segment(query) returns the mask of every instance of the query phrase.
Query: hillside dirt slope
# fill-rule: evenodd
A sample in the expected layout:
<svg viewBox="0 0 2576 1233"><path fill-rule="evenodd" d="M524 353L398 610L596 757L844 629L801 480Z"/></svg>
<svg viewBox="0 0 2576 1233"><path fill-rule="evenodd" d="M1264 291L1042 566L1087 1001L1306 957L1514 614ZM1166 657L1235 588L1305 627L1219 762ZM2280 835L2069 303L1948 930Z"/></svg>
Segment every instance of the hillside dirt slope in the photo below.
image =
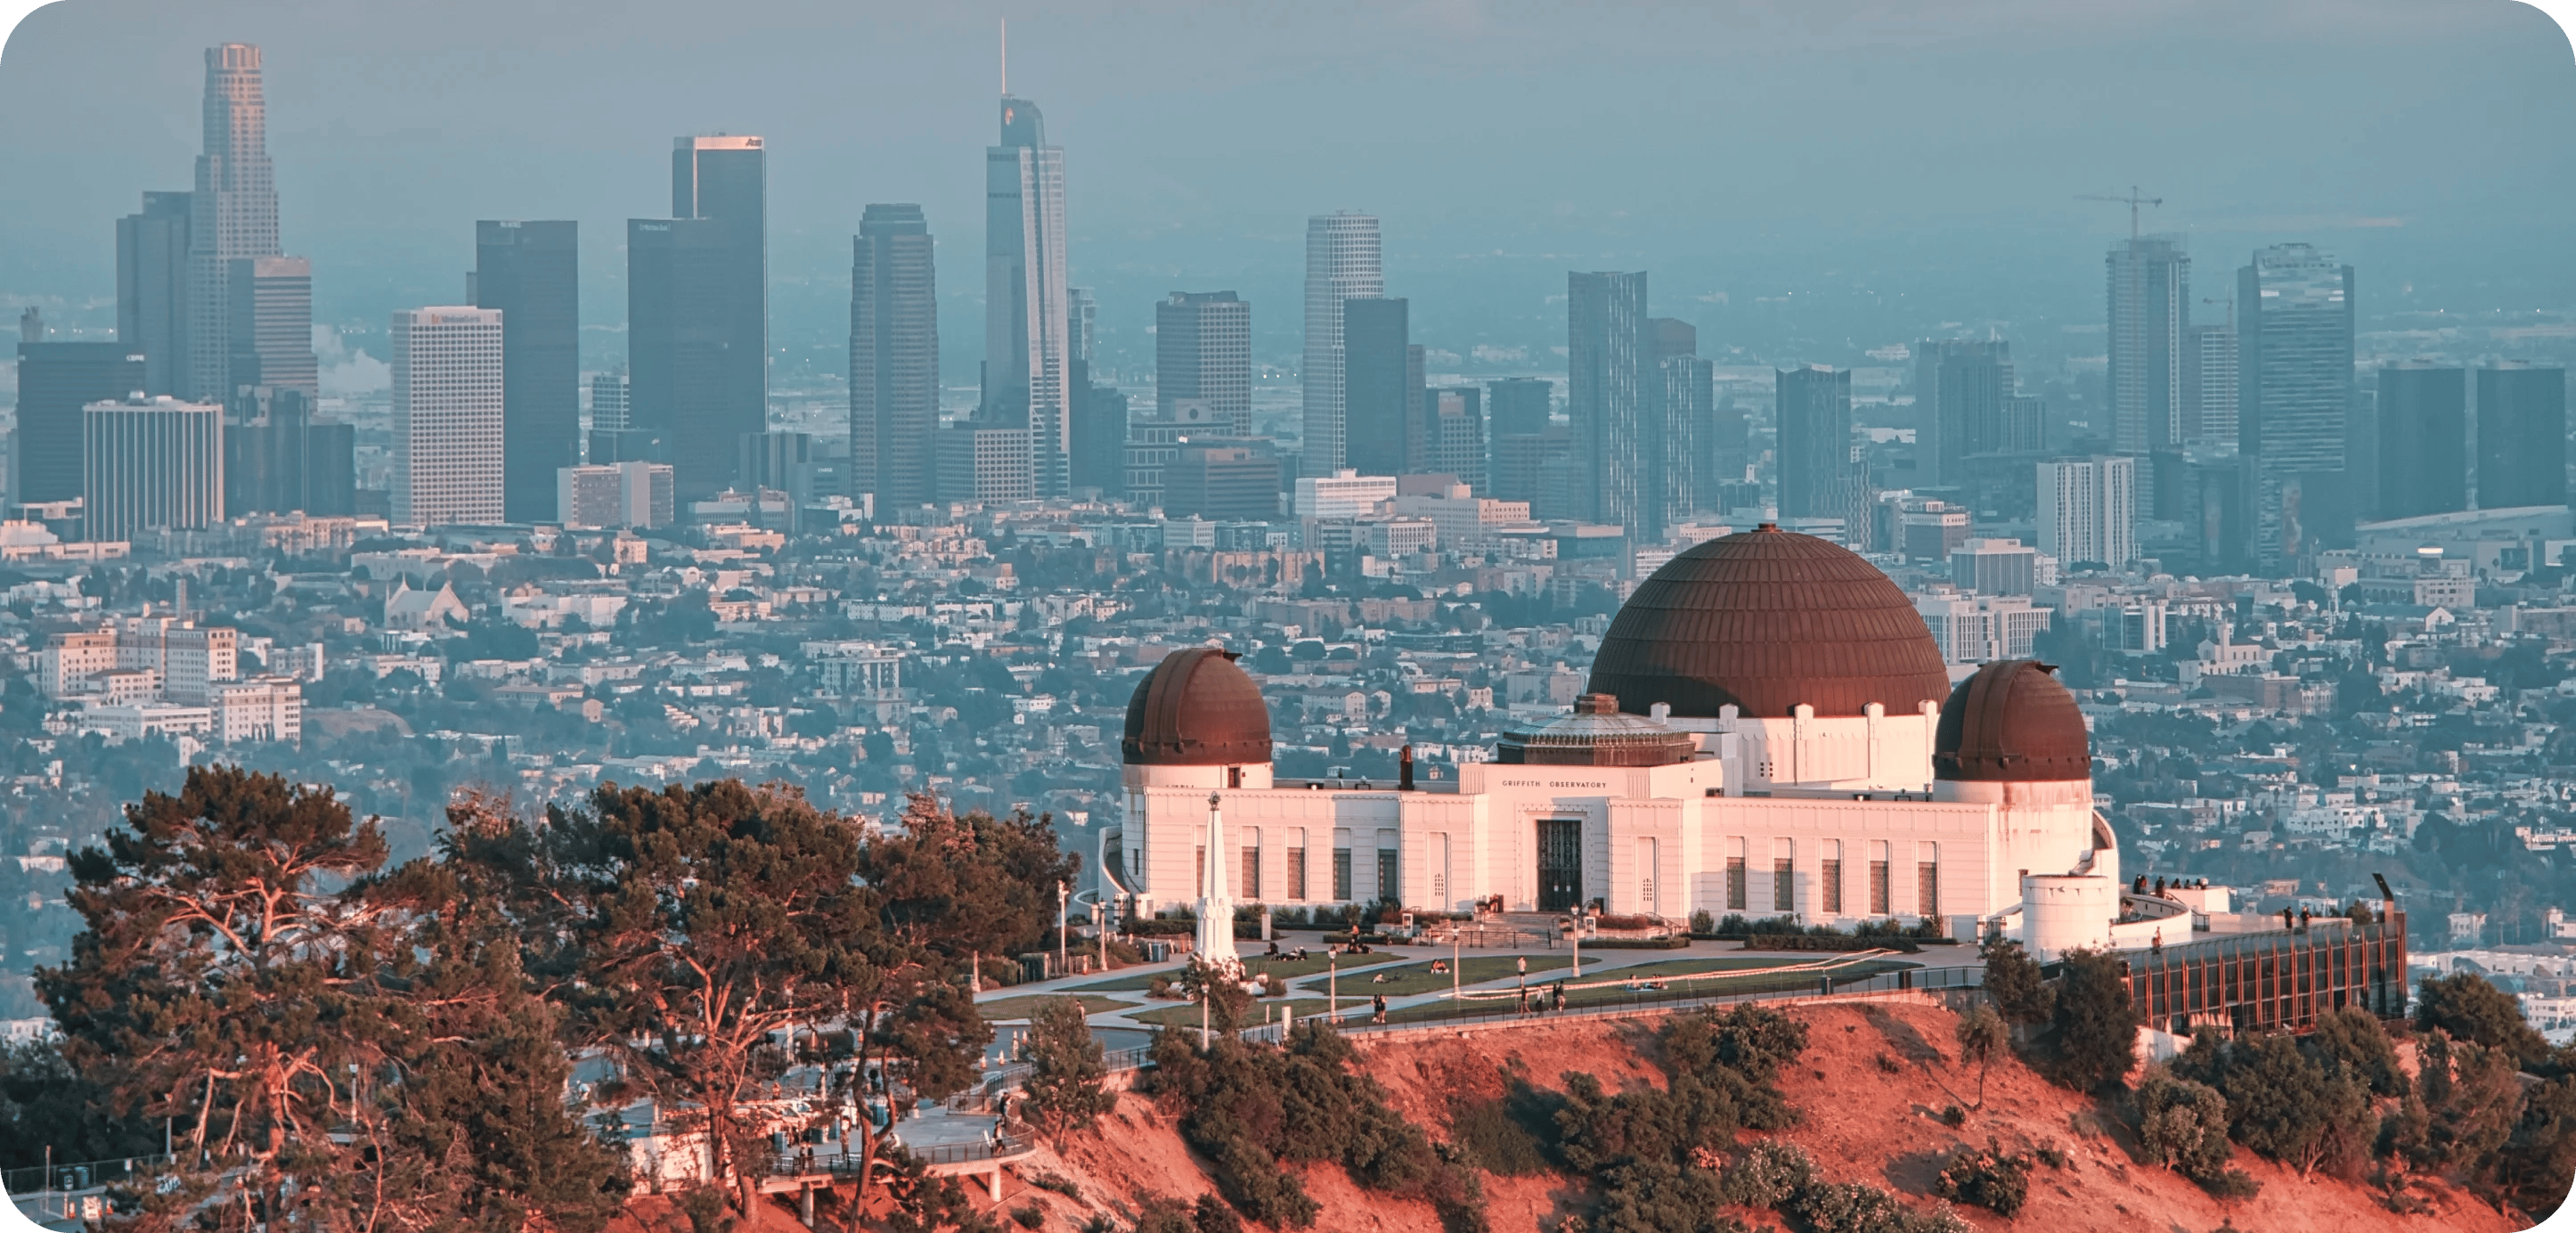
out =
<svg viewBox="0 0 2576 1233"><path fill-rule="evenodd" d="M1950 1011L1916 1004L1844 1004L1793 1009L1809 1025L1808 1051L1778 1082L1803 1122L1780 1136L1807 1148L1830 1180L1874 1184L1925 1206L1942 1157L1956 1147L1995 1138L2011 1150L2052 1146L2067 1154L2066 1168L2034 1165L2028 1205L2012 1220L1966 1205L1957 1212L1980 1229L2210 1233L2225 1224L2250 1233L2364 1233L2375 1230L2457 1233L2512 1233L2520 1224L2447 1184L2417 1189L2433 1206L2429 1214L2402 1217L2382 1206L2372 1187L2322 1177L2309 1180L2240 1149L2234 1161L2263 1184L2258 1197L2224 1204L2188 1180L2144 1161L2134 1134L2087 1098L2048 1083L2015 1059L1998 1061L1987 1078L1984 1107L1956 1130L1940 1123L1940 1110L1975 1098L1977 1074L1956 1064ZM1361 1063L1402 1114L1446 1141L1453 1100L1499 1098L1513 1073L1542 1088L1561 1090L1565 1071L1590 1070L1609 1089L1662 1083L1653 1034L1658 1021L1572 1023L1455 1035L1423 1035L1360 1048ZM1096 1130L1013 1165L1001 1209L1039 1206L1047 1230L1073 1230L1104 1209L1125 1218L1147 1194L1190 1200L1215 1189L1200 1160L1182 1143L1172 1116L1130 1091ZM1438 1230L1431 1207L1361 1191L1337 1166L1306 1170L1305 1187L1322 1207L1314 1229L1343 1233ZM1582 1183L1566 1176L1487 1177L1484 1184L1493 1233L1539 1233L1587 1205ZM1737 1212L1754 1229L1780 1229L1782 1220L1768 1212ZM1078 1200L1035 1187L1030 1180L1048 1176L1079 1191Z"/></svg>

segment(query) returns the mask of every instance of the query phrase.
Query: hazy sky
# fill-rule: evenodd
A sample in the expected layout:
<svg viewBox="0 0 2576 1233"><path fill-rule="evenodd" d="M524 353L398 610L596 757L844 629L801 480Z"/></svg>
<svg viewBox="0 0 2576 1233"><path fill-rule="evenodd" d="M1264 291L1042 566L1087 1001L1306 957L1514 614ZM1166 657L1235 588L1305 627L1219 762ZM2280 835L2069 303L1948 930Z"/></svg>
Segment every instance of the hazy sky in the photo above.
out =
<svg viewBox="0 0 2576 1233"><path fill-rule="evenodd" d="M2254 244L2299 239L2334 246L2357 264L2363 315L2576 308L2576 249L2563 222L2576 200L2576 61L2548 17L2508 0L2230 0L2112 5L2049 0L1620 4L1304 0L1290 5L885 3L815 0L672 3L67 0L30 16L0 57L0 304L38 303L71 324L112 325L113 221L146 189L189 187L206 45L230 39L262 44L286 250L315 259L318 319L379 328L391 308L459 299L476 217L577 218L584 229L584 314L595 348L621 349L624 219L665 213L670 138L722 130L769 138L774 335L797 359L832 367L846 331L848 239L867 201L920 201L939 240L945 367L970 374L980 346L981 147L994 139L995 21L1010 18L1013 90L1038 102L1066 154L1073 282L1097 288L1113 356L1146 357L1151 302L1169 290L1232 287L1253 301L1259 354L1285 360L1296 351L1304 216L1361 207L1384 218L1391 294L1411 296L1418 342L1528 348L1537 367L1562 340L1566 269L1649 269L1656 311L1700 322L1704 353L1851 363L1858 351L1952 323L2001 325L2025 352L2100 350L2076 329L2101 318L2103 244L2127 230L2124 207L2072 200L2137 184L2167 200L2149 226L2192 233L2196 294L2220 296Z"/></svg>

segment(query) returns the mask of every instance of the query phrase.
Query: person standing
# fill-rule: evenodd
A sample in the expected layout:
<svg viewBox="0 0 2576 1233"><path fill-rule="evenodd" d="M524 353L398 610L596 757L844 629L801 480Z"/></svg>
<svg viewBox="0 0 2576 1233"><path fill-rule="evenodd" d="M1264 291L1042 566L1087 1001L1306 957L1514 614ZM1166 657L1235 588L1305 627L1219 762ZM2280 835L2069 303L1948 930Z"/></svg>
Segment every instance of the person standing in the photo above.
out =
<svg viewBox="0 0 2576 1233"><path fill-rule="evenodd" d="M1382 1025L1386 1023L1387 1001L1383 994L1375 994L1373 998L1373 1022Z"/></svg>

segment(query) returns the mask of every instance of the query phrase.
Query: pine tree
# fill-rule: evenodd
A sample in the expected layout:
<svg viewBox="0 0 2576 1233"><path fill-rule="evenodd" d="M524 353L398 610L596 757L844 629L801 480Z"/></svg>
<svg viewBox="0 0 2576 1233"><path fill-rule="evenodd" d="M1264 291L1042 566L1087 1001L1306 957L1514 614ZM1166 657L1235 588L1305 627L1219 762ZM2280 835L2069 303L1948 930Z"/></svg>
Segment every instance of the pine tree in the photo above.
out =
<svg viewBox="0 0 2576 1233"><path fill-rule="evenodd" d="M1090 1030L1079 998L1067 997L1044 1000L1033 1014L1027 1045L1034 1070L1026 1084L1027 1106L1053 1134L1060 1136L1071 1130L1088 1129L1114 1105L1114 1097L1104 1089L1103 1047Z"/></svg>
<svg viewBox="0 0 2576 1233"><path fill-rule="evenodd" d="M382 866L387 845L373 821L358 825L331 793L232 768L192 766L178 795L147 793L105 843L73 854L68 902L86 924L65 966L38 969L37 980L76 1067L109 1086L118 1108L149 1120L172 1119L182 1149L173 1190L149 1196L145 1223L166 1222L190 1211L220 1227L242 1227L298 1209L325 1208L354 1151L329 1137L346 1117L355 1078L375 1073L386 1063L389 1029L373 1011L370 956L381 951L375 907L349 885Z"/></svg>
<svg viewBox="0 0 2576 1233"><path fill-rule="evenodd" d="M2112 954L2079 950L2065 956L2064 972L2054 998L2053 1020L2059 1054L2057 1069L2060 1080L2079 1091L2092 1091L2122 1080L2135 1065L2135 1040L2141 1019L2127 984L2123 962Z"/></svg>

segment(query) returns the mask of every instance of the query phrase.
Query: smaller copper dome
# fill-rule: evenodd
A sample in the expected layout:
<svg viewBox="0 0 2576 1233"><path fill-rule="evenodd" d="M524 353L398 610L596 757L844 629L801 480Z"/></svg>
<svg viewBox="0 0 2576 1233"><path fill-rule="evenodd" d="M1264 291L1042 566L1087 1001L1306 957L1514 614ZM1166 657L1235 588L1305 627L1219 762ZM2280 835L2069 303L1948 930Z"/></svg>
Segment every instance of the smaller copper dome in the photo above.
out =
<svg viewBox="0 0 2576 1233"><path fill-rule="evenodd" d="M2090 774L2089 739L2084 719L2073 694L2053 676L2056 667L2031 660L2006 660L1989 663L1957 685L1942 710L1936 733L1934 761L1936 779L1948 781L2016 782L2089 780Z"/></svg>
<svg viewBox="0 0 2576 1233"><path fill-rule="evenodd" d="M1266 703L1257 686L1234 662L1236 655L1210 647L1191 647L1172 652L1137 685L1127 709L1121 746L1123 761L1130 765L1217 766L1265 763L1272 761L1272 735Z"/></svg>
<svg viewBox="0 0 2576 1233"><path fill-rule="evenodd" d="M1697 742L1689 735L1647 718L1620 713L1617 697L1593 692L1577 698L1572 715L1556 717L1536 726L1505 731L1497 746L1497 763L1508 764L1593 766L1602 767L1654 767L1692 760Z"/></svg>

